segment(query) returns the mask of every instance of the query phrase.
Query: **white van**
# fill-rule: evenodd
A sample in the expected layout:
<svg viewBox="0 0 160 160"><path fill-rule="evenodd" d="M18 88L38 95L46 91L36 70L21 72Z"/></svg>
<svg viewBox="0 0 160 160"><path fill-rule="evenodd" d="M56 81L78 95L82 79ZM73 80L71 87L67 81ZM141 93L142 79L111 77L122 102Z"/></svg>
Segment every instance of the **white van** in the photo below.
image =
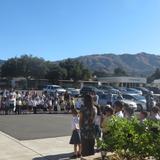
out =
<svg viewBox="0 0 160 160"><path fill-rule="evenodd" d="M47 85L44 89L43 87L43 92L45 92L49 94L52 94L56 92L59 93L63 93L67 91L60 86L58 85Z"/></svg>

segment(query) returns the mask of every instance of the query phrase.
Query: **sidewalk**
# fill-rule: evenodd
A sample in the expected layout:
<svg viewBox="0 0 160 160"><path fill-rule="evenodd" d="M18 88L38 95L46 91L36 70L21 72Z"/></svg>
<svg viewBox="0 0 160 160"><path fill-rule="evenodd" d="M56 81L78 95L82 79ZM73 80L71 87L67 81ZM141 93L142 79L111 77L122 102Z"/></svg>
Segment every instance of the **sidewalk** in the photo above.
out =
<svg viewBox="0 0 160 160"><path fill-rule="evenodd" d="M0 131L0 160L68 160L71 155L72 155L73 151L73 146L71 145L69 145L69 138L71 137L62 137L52 138L40 139L32 140L20 141Z"/></svg>

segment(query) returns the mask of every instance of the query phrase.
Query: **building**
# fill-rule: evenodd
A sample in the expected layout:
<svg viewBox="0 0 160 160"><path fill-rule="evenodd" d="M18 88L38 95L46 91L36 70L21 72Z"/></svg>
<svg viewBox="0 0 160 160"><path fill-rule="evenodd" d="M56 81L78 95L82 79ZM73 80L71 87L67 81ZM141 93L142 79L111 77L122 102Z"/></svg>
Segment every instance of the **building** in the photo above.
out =
<svg viewBox="0 0 160 160"><path fill-rule="evenodd" d="M97 87L99 84L99 82L97 81L91 81L93 80L85 81L81 80L77 81L69 80L59 80L58 82L60 83L58 84L65 88L73 88L71 87L78 88L82 88L84 86L93 86Z"/></svg>
<svg viewBox="0 0 160 160"><path fill-rule="evenodd" d="M101 84L114 86L119 87L134 87L145 86L147 82L147 79L146 78L136 77L131 77L124 76L120 77L101 77L96 79L101 83Z"/></svg>
<svg viewBox="0 0 160 160"><path fill-rule="evenodd" d="M10 81L6 78L0 78L0 89L3 89L10 88Z"/></svg>
<svg viewBox="0 0 160 160"><path fill-rule="evenodd" d="M117 87L141 87L146 86L147 82L147 79L146 78L138 77L131 77L123 76L121 77L100 77L95 79L97 80L84 81L80 80L76 82L75 82L72 80L59 80L59 84L64 87L69 87L82 88L84 86L94 86L96 87L100 85L105 85Z"/></svg>
<svg viewBox="0 0 160 160"><path fill-rule="evenodd" d="M32 79L34 78L27 79L23 77L15 77L17 78L13 78L11 81L11 87L17 89L42 89L44 86L49 84L49 81L46 79Z"/></svg>
<svg viewBox="0 0 160 160"><path fill-rule="evenodd" d="M65 88L71 88L75 87L75 88L80 85L72 80L59 80L58 83L59 85Z"/></svg>
<svg viewBox="0 0 160 160"><path fill-rule="evenodd" d="M160 87L160 79L156 79L152 82L152 86L156 87Z"/></svg>

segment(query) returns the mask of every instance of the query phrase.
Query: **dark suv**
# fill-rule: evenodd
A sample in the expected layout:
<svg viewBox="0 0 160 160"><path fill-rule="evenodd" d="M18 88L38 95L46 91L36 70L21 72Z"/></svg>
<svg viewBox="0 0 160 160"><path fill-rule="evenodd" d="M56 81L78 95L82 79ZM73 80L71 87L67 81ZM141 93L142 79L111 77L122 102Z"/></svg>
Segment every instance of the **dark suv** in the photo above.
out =
<svg viewBox="0 0 160 160"><path fill-rule="evenodd" d="M104 92L100 90L95 87L91 86L85 86L80 90L80 94L83 95L88 94L94 92L98 95L105 93Z"/></svg>

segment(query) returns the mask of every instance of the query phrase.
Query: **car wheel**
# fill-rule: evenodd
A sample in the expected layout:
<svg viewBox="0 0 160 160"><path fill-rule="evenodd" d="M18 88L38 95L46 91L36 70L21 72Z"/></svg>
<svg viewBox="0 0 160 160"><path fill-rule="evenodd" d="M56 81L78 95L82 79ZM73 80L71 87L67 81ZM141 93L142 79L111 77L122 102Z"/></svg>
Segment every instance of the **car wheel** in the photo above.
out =
<svg viewBox="0 0 160 160"><path fill-rule="evenodd" d="M143 111L143 108L141 104L137 104L137 111Z"/></svg>

